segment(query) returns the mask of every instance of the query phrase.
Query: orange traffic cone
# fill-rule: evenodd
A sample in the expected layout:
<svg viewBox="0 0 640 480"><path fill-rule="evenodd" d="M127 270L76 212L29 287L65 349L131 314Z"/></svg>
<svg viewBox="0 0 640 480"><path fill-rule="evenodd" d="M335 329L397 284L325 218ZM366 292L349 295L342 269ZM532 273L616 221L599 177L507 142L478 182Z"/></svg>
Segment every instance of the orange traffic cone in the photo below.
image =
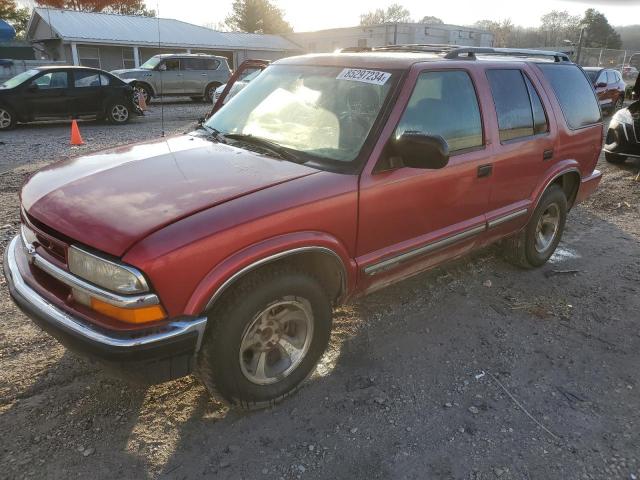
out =
<svg viewBox="0 0 640 480"><path fill-rule="evenodd" d="M77 146L79 145L83 145L84 143L79 130L77 123L78 122L74 119L72 122L71 131L71 145Z"/></svg>
<svg viewBox="0 0 640 480"><path fill-rule="evenodd" d="M147 106L144 92L141 88L138 92L138 103L140 108L143 112L147 110Z"/></svg>

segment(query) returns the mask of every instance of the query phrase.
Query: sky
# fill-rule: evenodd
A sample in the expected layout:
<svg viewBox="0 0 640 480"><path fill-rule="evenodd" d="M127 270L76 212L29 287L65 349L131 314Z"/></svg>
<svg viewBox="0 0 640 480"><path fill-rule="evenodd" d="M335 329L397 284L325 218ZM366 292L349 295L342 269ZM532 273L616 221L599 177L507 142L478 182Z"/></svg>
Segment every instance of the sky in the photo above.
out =
<svg viewBox="0 0 640 480"><path fill-rule="evenodd" d="M358 25L360 14L379 8L384 8L394 2L404 5L411 13L412 17L418 20L427 15L441 18L447 24L469 25L479 20L486 19L498 20L510 18L514 24L525 26L537 26L542 15L552 10L566 10L573 15L582 15L587 8L594 8L605 14L612 25L640 24L640 0L536 0L532 1L520 0L456 0L451 2L416 0L317 0L313 1L301 0L276 0L275 2L285 13L285 18L293 27L295 31L306 31ZM223 21L231 9L232 0L145 0L148 7L158 10L161 17L174 18L200 25L215 24Z"/></svg>

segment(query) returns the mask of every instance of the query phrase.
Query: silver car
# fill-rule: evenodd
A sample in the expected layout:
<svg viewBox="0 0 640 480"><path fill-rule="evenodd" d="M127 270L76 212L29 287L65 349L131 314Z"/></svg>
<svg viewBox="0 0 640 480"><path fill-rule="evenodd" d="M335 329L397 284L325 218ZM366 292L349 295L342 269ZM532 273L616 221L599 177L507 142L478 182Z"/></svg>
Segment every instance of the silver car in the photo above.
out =
<svg viewBox="0 0 640 480"><path fill-rule="evenodd" d="M111 73L123 79L129 80L135 79L139 93L143 94L147 103L151 101L152 97L167 96L188 96L195 100L212 101L215 90L221 85L227 82L231 74L226 57L201 54L163 54L152 57L138 68L132 69L115 70Z"/></svg>
<svg viewBox="0 0 640 480"><path fill-rule="evenodd" d="M262 72L262 69L250 69L239 79L233 84L225 99L223 103L225 104L234 96L244 88L254 79ZM218 99L226 87L226 83L219 86L215 91L213 98L214 104Z"/></svg>

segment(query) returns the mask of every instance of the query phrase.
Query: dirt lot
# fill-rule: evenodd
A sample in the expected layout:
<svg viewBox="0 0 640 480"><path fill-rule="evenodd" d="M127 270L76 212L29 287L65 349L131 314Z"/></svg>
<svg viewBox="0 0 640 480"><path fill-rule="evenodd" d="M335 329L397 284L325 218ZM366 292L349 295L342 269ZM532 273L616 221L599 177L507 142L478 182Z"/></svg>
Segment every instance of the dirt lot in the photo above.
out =
<svg viewBox="0 0 640 480"><path fill-rule="evenodd" d="M154 478L187 479L204 477L226 479L284 478L379 479L633 479L640 478L640 313L640 184L633 181L640 162L614 167L600 161L606 177L595 197L571 212L564 240L551 263L536 271L522 271L503 262L496 247L390 288L335 312L336 334L319 371L297 395L272 410L249 414L230 411L210 399L196 379L190 378L148 388L131 386L103 375L99 368L73 356L31 324L11 302L0 276L0 478ZM27 175L49 159L49 143L69 127L58 124L19 129L0 145L0 156L9 169L0 176L0 252L18 229L18 189ZM105 147L108 126L86 125L87 136L103 139L83 149ZM64 145L66 137L53 147L58 156L75 154ZM136 137L151 136L142 119L135 124ZM190 118L171 120L171 129L180 131ZM33 134L43 146L39 149L26 148ZM168 105L168 115L183 108L179 105Z"/></svg>

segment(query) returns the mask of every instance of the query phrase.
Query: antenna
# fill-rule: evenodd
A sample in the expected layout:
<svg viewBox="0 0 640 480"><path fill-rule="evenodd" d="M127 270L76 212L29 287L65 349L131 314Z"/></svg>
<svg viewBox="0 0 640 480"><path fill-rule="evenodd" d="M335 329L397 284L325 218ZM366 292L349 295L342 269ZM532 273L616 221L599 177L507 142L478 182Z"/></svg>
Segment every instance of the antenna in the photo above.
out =
<svg viewBox="0 0 640 480"><path fill-rule="evenodd" d="M163 83L164 71L160 70L160 88L161 92L160 96L161 116L161 137L165 137L164 112L164 92ZM156 11L157 19L158 41L158 49L161 50L161 41L160 30L161 32L160 23L160 17L159 0L157 0L157 7Z"/></svg>

